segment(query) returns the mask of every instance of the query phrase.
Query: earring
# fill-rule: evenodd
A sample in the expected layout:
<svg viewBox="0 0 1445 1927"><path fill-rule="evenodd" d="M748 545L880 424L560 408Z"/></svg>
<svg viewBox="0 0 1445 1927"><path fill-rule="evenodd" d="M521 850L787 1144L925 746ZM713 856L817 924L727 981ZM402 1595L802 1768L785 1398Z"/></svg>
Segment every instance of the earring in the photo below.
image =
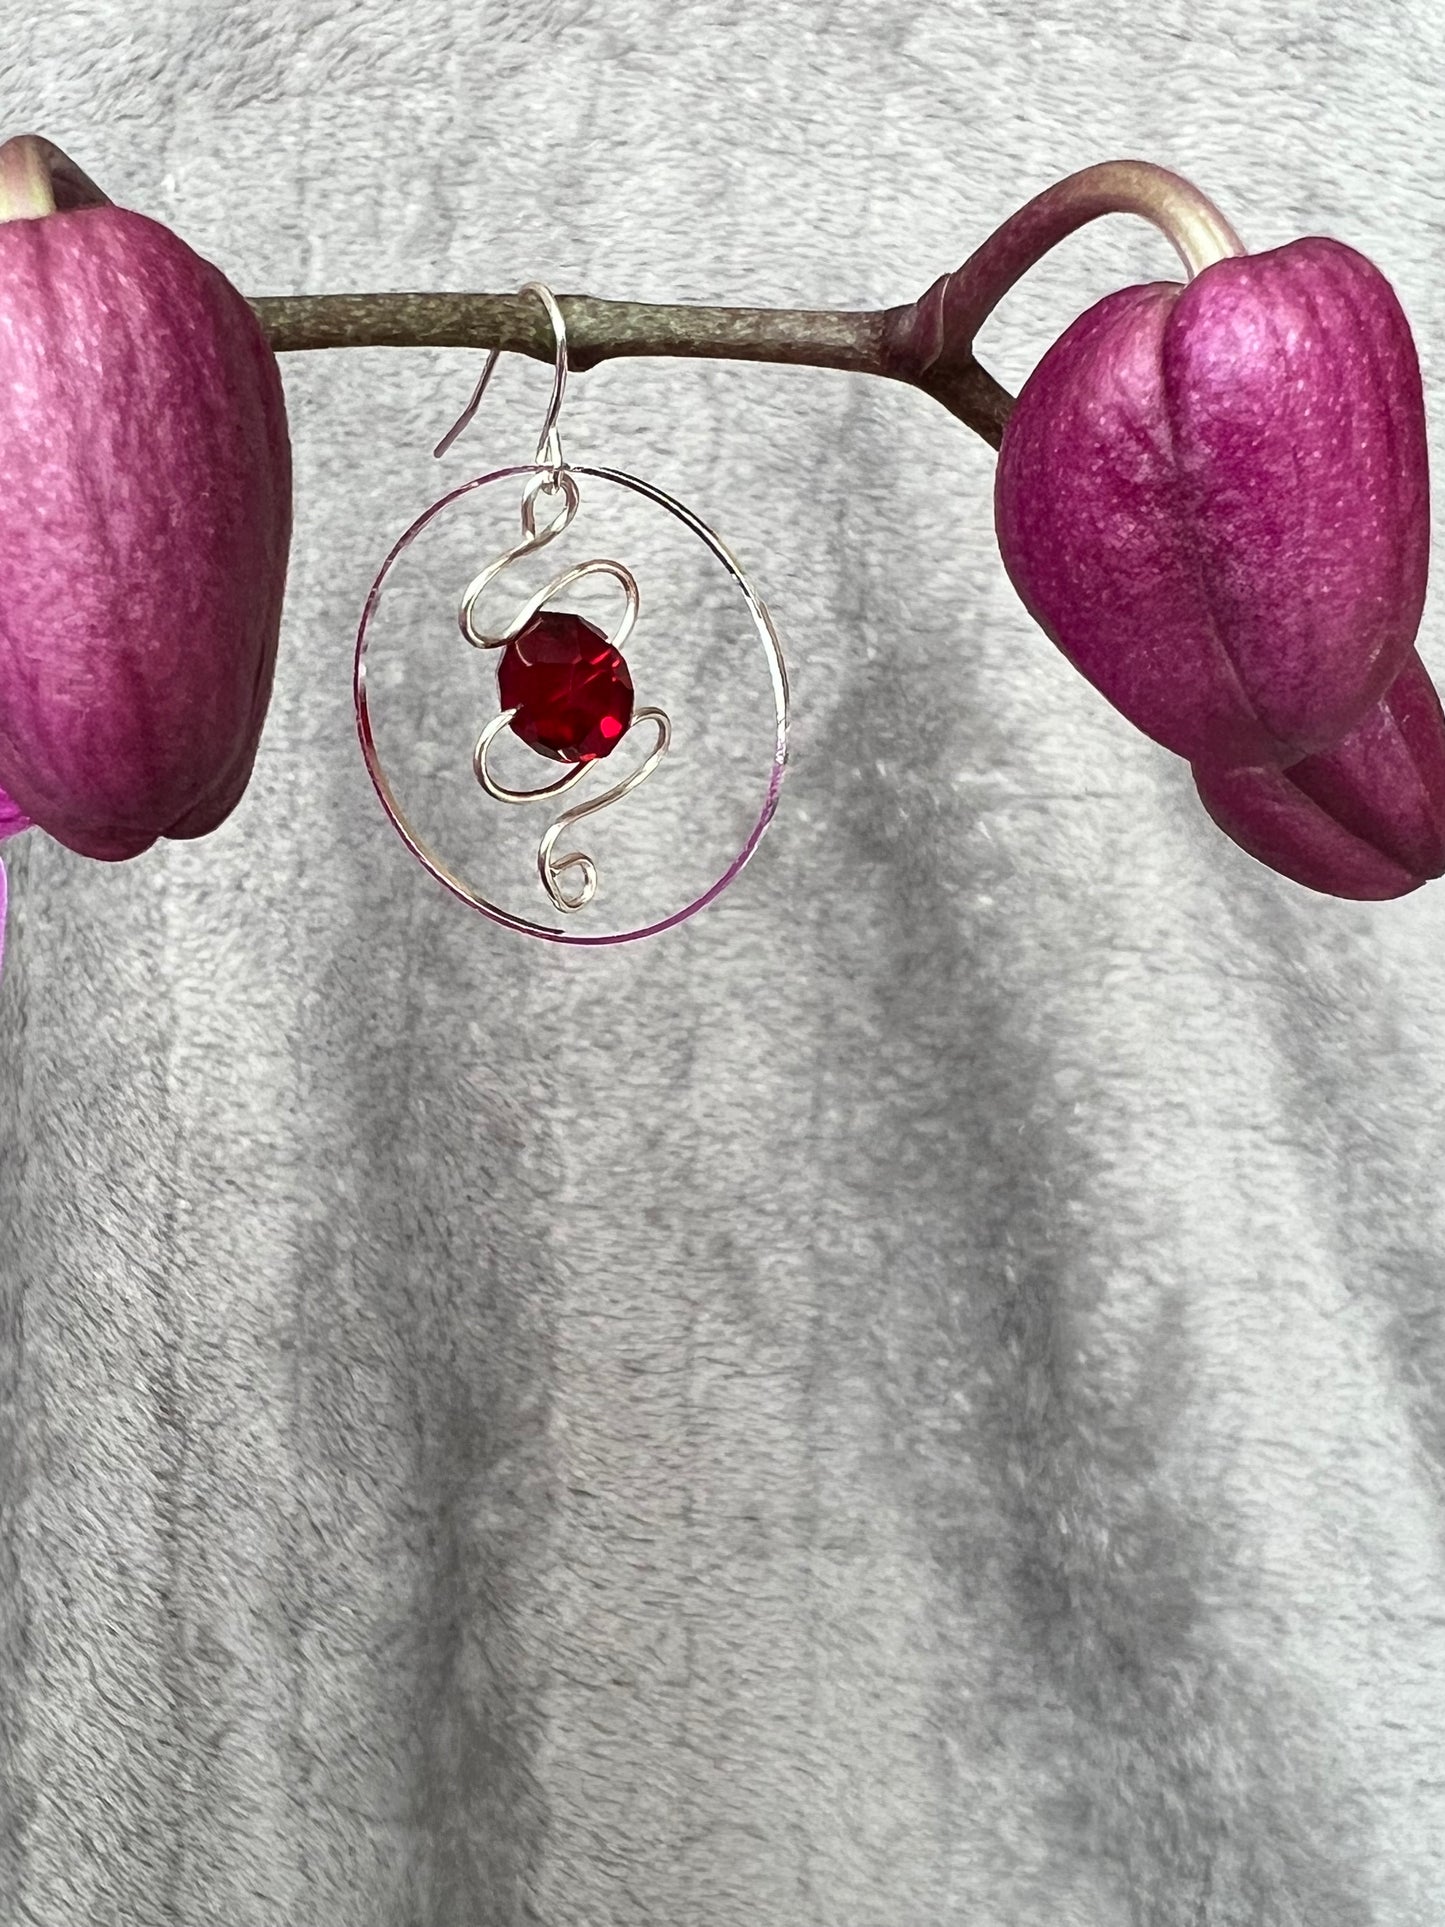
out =
<svg viewBox="0 0 1445 1927"><path fill-rule="evenodd" d="M362 755L381 803L410 851L432 875L468 906L518 932L563 943L599 946L652 935L683 921L715 899L742 871L774 814L786 765L789 699L786 666L771 616L737 561L709 525L655 486L621 471L566 463L558 428L568 377L567 324L550 289L534 281L520 291L538 297L551 321L555 345L552 391L533 462L482 474L434 502L393 546L367 597L356 640L353 691ZM510 907L475 888L423 841L381 765L367 680L369 653L375 651L378 610L400 560L437 518L500 486L520 484L521 538L471 575L455 608L460 635L477 652L498 652L495 711L471 745L471 773L486 799L515 809L555 804L619 752L625 772L601 791L555 814L536 842L534 889L553 912L578 921L606 887L598 858L582 849L558 847L578 824L620 804L656 775L673 749L677 732L666 707L636 704L632 672L622 651L643 618L643 594L636 575L624 562L597 555L563 567L530 593L501 626L484 626L478 603L506 573L564 537L578 519L584 481L657 505L702 542L743 600L751 636L760 644L773 704L761 805L737 850L701 889L686 889L681 907L664 906L650 893L646 915L631 927L582 929L541 922L532 906ZM500 740L509 734L545 760L570 766L553 780L521 786L501 779L492 762ZM610 582L621 592L623 608L611 630L553 601L590 579ZM442 457L473 420L502 352L492 349L466 407L432 452ZM627 746L641 736L646 750L627 765Z"/></svg>

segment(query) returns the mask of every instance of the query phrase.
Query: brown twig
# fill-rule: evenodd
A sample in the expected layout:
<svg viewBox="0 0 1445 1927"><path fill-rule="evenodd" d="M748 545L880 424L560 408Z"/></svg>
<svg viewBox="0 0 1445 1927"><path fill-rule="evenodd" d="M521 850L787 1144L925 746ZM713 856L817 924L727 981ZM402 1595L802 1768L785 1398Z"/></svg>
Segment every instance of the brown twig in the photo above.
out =
<svg viewBox="0 0 1445 1927"><path fill-rule="evenodd" d="M824 367L897 379L927 392L997 448L1012 399L971 356L940 371L925 367L901 321L911 307L862 313L657 305L566 295L557 297L566 323L570 366L581 371L618 356L651 356L738 360ZM459 346L497 348L550 362L553 354L552 328L534 296L453 293L375 293L250 298L275 351L364 346Z"/></svg>

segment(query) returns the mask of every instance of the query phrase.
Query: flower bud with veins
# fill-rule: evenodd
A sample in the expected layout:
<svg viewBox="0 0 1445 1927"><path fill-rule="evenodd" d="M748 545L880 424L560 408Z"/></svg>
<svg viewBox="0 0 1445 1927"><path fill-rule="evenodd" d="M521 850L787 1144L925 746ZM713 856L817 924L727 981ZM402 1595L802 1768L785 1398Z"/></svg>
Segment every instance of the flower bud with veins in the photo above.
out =
<svg viewBox="0 0 1445 1927"><path fill-rule="evenodd" d="M1408 325L1388 282L1361 254L1333 240L1308 237L1267 253L1217 260L1187 284L1153 283L1109 295L1066 330L1032 374L1004 431L996 482L996 526L1005 566L1029 611L1081 672L1142 731L1183 757L1217 766L1286 765L1339 739L1384 695L1413 645L1424 603L1429 535L1426 435L1420 375Z"/></svg>
<svg viewBox="0 0 1445 1927"><path fill-rule="evenodd" d="M994 518L1004 566L1031 615L1086 678L1144 733L1190 762L1209 815L1251 854L1310 887L1342 896L1394 896L1441 872L1445 821L1445 730L1437 697L1413 647L1425 599L1429 541L1428 467L1422 385L1410 328L1390 284L1364 256L1334 240L1311 236L1253 256L1199 190L1164 169L1128 160L1085 169L1036 197L893 324L901 348L938 383L979 384L972 341L995 303L1043 253L1085 222L1112 211L1142 214L1169 236L1191 277L1122 289L1081 315L1045 354L1014 404L1002 393Z"/></svg>
<svg viewBox="0 0 1445 1927"><path fill-rule="evenodd" d="M28 135L0 145L0 792L0 835L17 812L74 851L103 860L133 857L161 837L199 837L216 828L236 806L250 775L271 690L291 527L291 461L278 363L250 306L225 277L159 222L115 206L49 143Z"/></svg>

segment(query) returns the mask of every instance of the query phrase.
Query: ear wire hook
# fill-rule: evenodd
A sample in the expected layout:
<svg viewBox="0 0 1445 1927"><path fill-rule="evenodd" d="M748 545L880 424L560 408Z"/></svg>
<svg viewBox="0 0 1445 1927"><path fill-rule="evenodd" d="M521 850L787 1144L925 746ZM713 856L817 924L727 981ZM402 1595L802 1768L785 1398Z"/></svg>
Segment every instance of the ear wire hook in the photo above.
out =
<svg viewBox="0 0 1445 1927"><path fill-rule="evenodd" d="M535 293L543 303L553 328L555 344L553 387L544 423L537 443L536 462L553 470L547 486L549 494L558 486L558 473L564 463L558 426L568 372L566 324L561 309L550 289L540 282L528 282L519 290L520 294ZM489 351L482 373L464 410L434 449L434 458L443 455L473 419L503 350L494 348Z"/></svg>

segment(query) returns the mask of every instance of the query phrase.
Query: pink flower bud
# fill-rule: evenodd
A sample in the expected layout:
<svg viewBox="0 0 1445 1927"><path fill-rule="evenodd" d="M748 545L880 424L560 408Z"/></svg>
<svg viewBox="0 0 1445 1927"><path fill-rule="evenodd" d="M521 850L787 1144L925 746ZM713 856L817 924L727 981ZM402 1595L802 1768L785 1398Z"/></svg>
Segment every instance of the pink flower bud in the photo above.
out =
<svg viewBox="0 0 1445 1927"><path fill-rule="evenodd" d="M1193 772L1200 797L1212 820L1253 857L1311 889L1344 898L1382 899L1400 896L1445 873L1445 719L1436 689L1413 649L1388 691L1340 743L1287 767L1221 770L1196 765Z"/></svg>
<svg viewBox="0 0 1445 1927"><path fill-rule="evenodd" d="M1029 611L1081 672L1142 731L1178 754L1211 767L1288 765L1346 736L1390 686L1412 646L1422 611L1428 560L1428 460L1420 374L1408 325L1390 285L1363 255L1331 239L1305 238L1270 252L1215 260L1186 285L1159 282L1114 293L1080 317L1048 351L1026 385L1003 434L996 486L996 526L1005 566Z"/></svg>
<svg viewBox="0 0 1445 1927"><path fill-rule="evenodd" d="M93 191L90 205L57 194L59 210L0 221L0 785L23 815L80 854L107 859L131 858L161 837L200 837L217 827L237 804L250 774L272 684L292 517L290 453L279 367L251 308L224 276L160 223L106 203Z"/></svg>

